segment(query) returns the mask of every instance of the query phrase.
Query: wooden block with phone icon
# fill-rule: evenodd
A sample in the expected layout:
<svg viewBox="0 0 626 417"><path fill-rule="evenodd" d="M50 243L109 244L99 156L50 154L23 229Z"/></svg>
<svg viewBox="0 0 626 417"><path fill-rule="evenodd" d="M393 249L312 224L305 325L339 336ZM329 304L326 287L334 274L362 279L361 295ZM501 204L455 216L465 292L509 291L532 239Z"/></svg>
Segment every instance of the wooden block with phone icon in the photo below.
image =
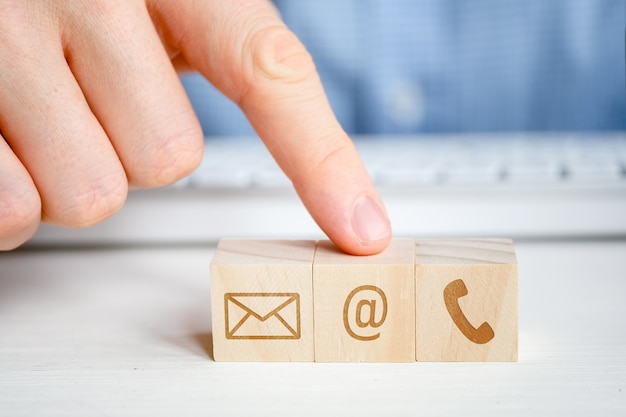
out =
<svg viewBox="0 0 626 417"><path fill-rule="evenodd" d="M367 257L351 256L343 253L328 241L319 242L316 250L314 268L315 360L321 362L415 362L414 243L413 239L395 239L383 253Z"/></svg>
<svg viewBox="0 0 626 417"><path fill-rule="evenodd" d="M315 241L248 240L227 240L220 241L211 265L211 293L212 315L213 353L215 361L314 361L312 270Z"/></svg>
<svg viewBox="0 0 626 417"><path fill-rule="evenodd" d="M517 262L512 240L506 239L464 239L452 240L435 239L415 241L416 317L416 345L418 361L516 361L518 356L518 327L517 304L518 295Z"/></svg>

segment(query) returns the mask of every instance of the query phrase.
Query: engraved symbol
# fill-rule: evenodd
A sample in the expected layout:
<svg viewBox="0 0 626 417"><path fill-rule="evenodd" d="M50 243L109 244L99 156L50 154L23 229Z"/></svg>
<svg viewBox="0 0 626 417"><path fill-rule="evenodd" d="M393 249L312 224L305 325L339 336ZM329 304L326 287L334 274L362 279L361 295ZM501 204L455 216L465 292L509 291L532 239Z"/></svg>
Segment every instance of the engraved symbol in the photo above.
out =
<svg viewBox="0 0 626 417"><path fill-rule="evenodd" d="M225 293L224 298L226 339L246 339L269 340L273 339L292 340L300 339L301 335L300 326L300 296L296 293Z"/></svg>
<svg viewBox="0 0 626 417"><path fill-rule="evenodd" d="M343 316L344 327L349 335L355 339L363 341L371 341L380 337L380 332L368 335L358 334L368 327L375 329L381 327L386 318L388 305L386 295L380 288L370 285L365 285L358 287L351 291L344 303ZM382 307L382 312L377 319L377 301L381 301ZM352 301L358 293L360 299L356 304L356 308L352 308ZM351 317L354 317L354 323L358 328L356 332L351 326Z"/></svg>
<svg viewBox="0 0 626 417"><path fill-rule="evenodd" d="M487 322L483 322L478 328L473 327L459 306L458 299L467 295L468 290L465 284L460 278L446 285L443 294L445 305L451 317L455 324L467 339L477 344L484 344L493 339L495 335L493 329Z"/></svg>

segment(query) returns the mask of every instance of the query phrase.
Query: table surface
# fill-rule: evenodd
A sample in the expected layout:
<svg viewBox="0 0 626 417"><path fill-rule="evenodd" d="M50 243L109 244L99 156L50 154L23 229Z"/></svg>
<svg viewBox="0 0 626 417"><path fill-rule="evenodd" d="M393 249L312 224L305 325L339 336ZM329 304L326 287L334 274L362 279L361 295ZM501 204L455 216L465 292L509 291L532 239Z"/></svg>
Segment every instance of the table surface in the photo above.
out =
<svg viewBox="0 0 626 417"><path fill-rule="evenodd" d="M215 363L211 358L209 267L214 248L208 246L147 248L26 250L0 254L0 416L93 416L252 415L318 415L324 413L351 415L413 415L420 414L448 416L456 410L468 415L626 415L626 241L582 241L576 242L518 242L520 335L518 363L419 363L399 364L245 363Z"/></svg>

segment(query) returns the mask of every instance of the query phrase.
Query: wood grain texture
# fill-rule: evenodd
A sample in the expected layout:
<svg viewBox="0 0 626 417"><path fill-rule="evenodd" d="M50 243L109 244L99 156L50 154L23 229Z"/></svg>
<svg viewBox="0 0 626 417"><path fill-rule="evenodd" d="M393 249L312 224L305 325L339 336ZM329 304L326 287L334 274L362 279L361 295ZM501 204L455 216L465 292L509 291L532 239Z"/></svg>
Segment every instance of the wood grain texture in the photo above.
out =
<svg viewBox="0 0 626 417"><path fill-rule="evenodd" d="M517 308L518 292L517 261L512 240L505 239L471 239L449 240L440 239L436 240L417 240L415 247L416 311L416 345L418 361L516 361L518 356L518 319Z"/></svg>
<svg viewBox="0 0 626 417"><path fill-rule="evenodd" d="M314 361L313 322L312 266L315 245L315 241L247 240L221 240L211 264L211 292L213 331L213 352L215 361Z"/></svg>
<svg viewBox="0 0 626 417"><path fill-rule="evenodd" d="M381 254L364 257L351 256L341 252L328 241L318 243L315 256L314 269L315 360L319 362L409 362L415 360L415 316L413 267L414 263L414 241L410 239L397 239Z"/></svg>
<svg viewBox="0 0 626 417"><path fill-rule="evenodd" d="M519 363L409 363L399 364L214 362L210 353L212 347L208 263L216 249L212 246L157 246L89 249L23 250L0 254L0 416L77 417L106 416L142 417L269 416L371 416L457 415L482 417L573 416L622 417L626 415L626 309L623 296L626 292L626 239L604 241L515 241L521 277L519 292Z"/></svg>

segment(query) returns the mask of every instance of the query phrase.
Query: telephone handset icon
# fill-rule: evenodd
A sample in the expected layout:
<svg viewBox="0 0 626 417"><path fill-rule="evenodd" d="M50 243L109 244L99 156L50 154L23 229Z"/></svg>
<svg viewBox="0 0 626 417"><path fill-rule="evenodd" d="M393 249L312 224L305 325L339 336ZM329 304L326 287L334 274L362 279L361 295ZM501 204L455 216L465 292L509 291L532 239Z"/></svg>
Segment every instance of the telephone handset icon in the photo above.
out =
<svg viewBox="0 0 626 417"><path fill-rule="evenodd" d="M451 317L455 324L463 334L466 337L471 341L477 344L485 344L494 338L494 332L492 328L487 322L483 322L478 328L473 327L459 306L458 299L467 295L468 291L466 286L462 279L458 279L446 285L443 294L445 305Z"/></svg>

